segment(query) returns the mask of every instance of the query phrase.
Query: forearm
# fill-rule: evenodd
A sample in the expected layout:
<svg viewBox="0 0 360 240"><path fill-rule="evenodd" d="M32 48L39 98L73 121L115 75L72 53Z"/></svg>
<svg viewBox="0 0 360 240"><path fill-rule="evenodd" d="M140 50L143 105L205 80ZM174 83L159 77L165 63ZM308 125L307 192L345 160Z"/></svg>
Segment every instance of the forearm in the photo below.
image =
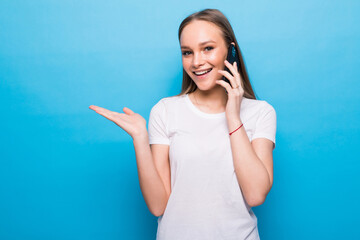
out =
<svg viewBox="0 0 360 240"><path fill-rule="evenodd" d="M268 172L265 166L256 154L250 142L245 130L244 126L243 126L231 135L230 139L233 159L235 172L240 186L245 199L250 206L257 206L262 204L271 188L270 179ZM230 131L234 130L243 123L239 120L235 120L227 123Z"/></svg>
<svg viewBox="0 0 360 240"><path fill-rule="evenodd" d="M139 181L141 190L146 203L150 211L153 215L158 216L162 215L167 204L168 198L164 185L156 169L150 147L147 133L146 135L134 138L133 141L135 150L137 165Z"/></svg>

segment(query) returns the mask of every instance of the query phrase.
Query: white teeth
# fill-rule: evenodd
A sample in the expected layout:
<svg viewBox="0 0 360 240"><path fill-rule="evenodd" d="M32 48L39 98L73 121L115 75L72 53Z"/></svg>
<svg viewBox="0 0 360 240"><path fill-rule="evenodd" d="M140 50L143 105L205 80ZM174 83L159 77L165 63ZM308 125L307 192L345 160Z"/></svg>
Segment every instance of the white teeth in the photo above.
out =
<svg viewBox="0 0 360 240"><path fill-rule="evenodd" d="M202 75L203 74L211 71L211 68L210 70L198 72L193 72L197 75Z"/></svg>

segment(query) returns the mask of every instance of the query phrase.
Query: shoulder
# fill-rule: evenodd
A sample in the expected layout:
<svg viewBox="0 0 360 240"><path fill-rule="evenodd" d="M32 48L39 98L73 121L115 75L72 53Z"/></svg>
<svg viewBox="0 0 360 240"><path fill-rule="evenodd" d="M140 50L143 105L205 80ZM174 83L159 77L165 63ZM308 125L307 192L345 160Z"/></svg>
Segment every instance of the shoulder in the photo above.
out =
<svg viewBox="0 0 360 240"><path fill-rule="evenodd" d="M262 112L267 112L271 111L275 112L275 110L273 106L267 101L263 100L253 99L246 98L244 97L242 101L241 109L242 108L243 108L257 112L261 113Z"/></svg>
<svg viewBox="0 0 360 240"><path fill-rule="evenodd" d="M178 95L166 97L162 98L156 102L156 104L152 107L155 108L166 108L173 107L183 101L186 96L185 94L181 95Z"/></svg>

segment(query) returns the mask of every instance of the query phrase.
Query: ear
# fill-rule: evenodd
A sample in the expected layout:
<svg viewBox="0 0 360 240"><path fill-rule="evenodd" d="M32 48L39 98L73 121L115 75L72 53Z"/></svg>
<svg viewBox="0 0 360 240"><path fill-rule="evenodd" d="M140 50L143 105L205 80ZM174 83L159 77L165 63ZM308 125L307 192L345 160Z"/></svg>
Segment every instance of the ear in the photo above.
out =
<svg viewBox="0 0 360 240"><path fill-rule="evenodd" d="M234 42L231 42L231 45L232 43L235 47L236 46Z"/></svg>

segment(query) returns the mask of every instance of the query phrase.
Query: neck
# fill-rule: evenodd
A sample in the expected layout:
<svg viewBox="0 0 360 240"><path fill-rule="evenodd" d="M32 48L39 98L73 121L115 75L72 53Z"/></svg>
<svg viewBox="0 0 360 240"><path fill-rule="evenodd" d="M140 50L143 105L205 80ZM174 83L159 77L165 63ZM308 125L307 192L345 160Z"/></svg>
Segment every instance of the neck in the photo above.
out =
<svg viewBox="0 0 360 240"><path fill-rule="evenodd" d="M212 111L217 112L224 111L227 101L228 97L226 93L224 88L221 86L212 89L207 91L203 91L199 89L196 89L193 93L194 98L197 104L205 107Z"/></svg>

